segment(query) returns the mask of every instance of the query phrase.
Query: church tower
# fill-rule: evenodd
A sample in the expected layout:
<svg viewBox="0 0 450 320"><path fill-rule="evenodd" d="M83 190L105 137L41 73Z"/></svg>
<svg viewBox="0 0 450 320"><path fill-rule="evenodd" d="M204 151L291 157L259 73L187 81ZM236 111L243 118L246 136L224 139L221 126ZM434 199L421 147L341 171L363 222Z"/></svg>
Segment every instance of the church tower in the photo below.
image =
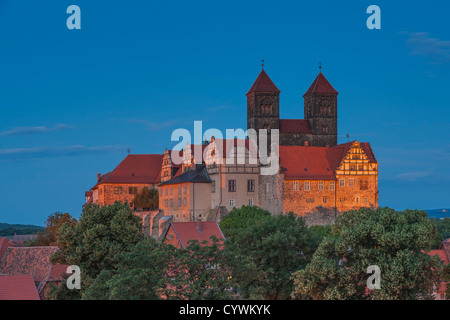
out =
<svg viewBox="0 0 450 320"><path fill-rule="evenodd" d="M332 86L320 71L318 75L310 87L304 95L304 119L309 121L313 137L312 145L323 147L337 145L337 97L338 93Z"/></svg>
<svg viewBox="0 0 450 320"><path fill-rule="evenodd" d="M259 129L267 129L269 137L268 142L268 146L270 146L270 131L273 129L279 129L279 99L280 91L268 76L264 69L262 70L246 95L247 97L247 129L254 128L259 135Z"/></svg>

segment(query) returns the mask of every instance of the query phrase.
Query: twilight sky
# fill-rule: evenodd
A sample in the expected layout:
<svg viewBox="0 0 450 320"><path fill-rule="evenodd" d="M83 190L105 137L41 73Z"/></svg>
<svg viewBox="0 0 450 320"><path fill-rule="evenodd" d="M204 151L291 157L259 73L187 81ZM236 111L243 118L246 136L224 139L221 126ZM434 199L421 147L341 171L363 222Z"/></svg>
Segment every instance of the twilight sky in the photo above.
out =
<svg viewBox="0 0 450 320"><path fill-rule="evenodd" d="M281 91L280 104L282 118L303 118L303 95L318 73L318 62L322 62L324 75L338 91L339 143L346 142L347 138L370 142L379 163L379 204L401 210L407 208L430 209L450 206L450 29L448 25L450 2L446 1L315 1L102 1L72 0L22 1L0 0L0 195L0 222L43 224L49 214L56 211L68 212L78 219L84 199L84 192L95 184L97 172L105 173L111 170L126 156L128 147L134 153L161 153L177 143L169 141L172 131L177 128L193 129L193 120L203 120L203 129L246 128L246 93L260 71L261 58L265 60L265 70ZM381 30L368 30L366 8L373 3L381 7ZM81 8L81 30L67 30L67 7L73 3Z"/></svg>

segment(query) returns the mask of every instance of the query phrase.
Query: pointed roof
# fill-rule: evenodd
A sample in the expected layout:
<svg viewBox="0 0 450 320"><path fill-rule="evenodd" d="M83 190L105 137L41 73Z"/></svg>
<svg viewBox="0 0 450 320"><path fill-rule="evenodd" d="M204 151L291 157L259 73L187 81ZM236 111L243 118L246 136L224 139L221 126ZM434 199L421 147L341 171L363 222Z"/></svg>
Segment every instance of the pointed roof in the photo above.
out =
<svg viewBox="0 0 450 320"><path fill-rule="evenodd" d="M323 72L319 72L318 76L315 79L307 91L304 95L304 96L309 94L318 93L325 93L338 94L338 93L329 82L322 73Z"/></svg>
<svg viewBox="0 0 450 320"><path fill-rule="evenodd" d="M249 95L250 93L257 92L269 92L280 93L280 91L272 81L263 68L262 70L258 76L250 89L247 93L246 95Z"/></svg>

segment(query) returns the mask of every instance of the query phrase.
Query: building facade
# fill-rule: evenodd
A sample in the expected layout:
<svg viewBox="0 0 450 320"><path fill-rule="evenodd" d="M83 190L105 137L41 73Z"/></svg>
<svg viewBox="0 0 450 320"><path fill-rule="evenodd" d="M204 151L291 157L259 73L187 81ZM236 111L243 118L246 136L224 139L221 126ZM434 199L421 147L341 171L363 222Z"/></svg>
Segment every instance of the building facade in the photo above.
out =
<svg viewBox="0 0 450 320"><path fill-rule="evenodd" d="M267 151L279 153L279 169L272 175L261 174L264 167L258 153L260 140L253 144L251 139L216 139L212 137L210 141L201 145L187 144L183 150L174 150L154 155L129 155L112 171L104 175L99 174L97 184L86 193L86 202L101 205L109 205L116 201L127 202L132 207L135 194L145 187L159 189L159 207L164 216L172 216L174 222L203 221L219 221L227 212L245 205L256 205L274 214L291 212L303 216L324 211L336 215L346 211L363 207L377 208L378 204L378 163L368 142L353 141L337 145L337 99L338 93L320 71L303 97L304 119L280 119L280 91L263 69L247 93L247 129L267 130L269 147L274 130L279 130L279 148Z"/></svg>

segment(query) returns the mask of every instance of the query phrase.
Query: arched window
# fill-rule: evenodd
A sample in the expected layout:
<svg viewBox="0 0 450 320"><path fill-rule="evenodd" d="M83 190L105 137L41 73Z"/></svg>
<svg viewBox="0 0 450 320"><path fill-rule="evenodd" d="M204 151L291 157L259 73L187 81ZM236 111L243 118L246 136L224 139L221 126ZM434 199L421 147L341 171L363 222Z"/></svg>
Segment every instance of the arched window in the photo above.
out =
<svg viewBox="0 0 450 320"><path fill-rule="evenodd" d="M263 128L267 130L268 133L270 133L270 124L269 123L265 123Z"/></svg>
<svg viewBox="0 0 450 320"><path fill-rule="evenodd" d="M325 134L329 133L328 132L328 125L324 124L323 126L322 124L322 132Z"/></svg>

